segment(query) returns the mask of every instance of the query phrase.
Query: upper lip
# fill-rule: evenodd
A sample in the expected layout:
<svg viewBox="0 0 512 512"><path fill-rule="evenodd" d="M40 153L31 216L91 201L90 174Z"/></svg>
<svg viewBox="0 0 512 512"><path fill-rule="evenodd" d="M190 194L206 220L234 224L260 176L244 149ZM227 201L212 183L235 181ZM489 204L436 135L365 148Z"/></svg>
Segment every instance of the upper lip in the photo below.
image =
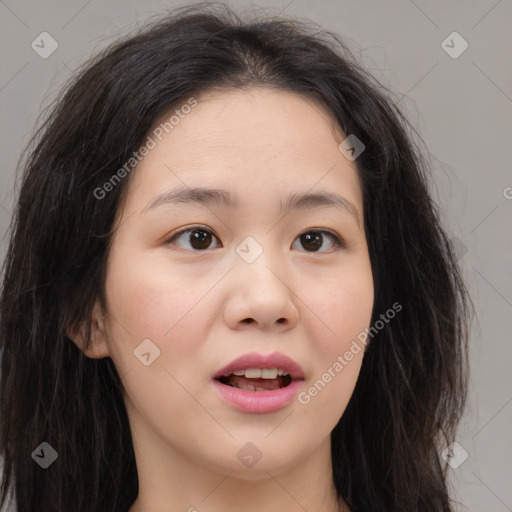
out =
<svg viewBox="0 0 512 512"><path fill-rule="evenodd" d="M304 379L304 372L301 366L289 357L278 352L265 355L253 352L240 356L219 370L214 374L213 378L217 379L238 370L244 370L250 368L257 368L261 369L270 368L276 368L281 369L288 373L292 379Z"/></svg>

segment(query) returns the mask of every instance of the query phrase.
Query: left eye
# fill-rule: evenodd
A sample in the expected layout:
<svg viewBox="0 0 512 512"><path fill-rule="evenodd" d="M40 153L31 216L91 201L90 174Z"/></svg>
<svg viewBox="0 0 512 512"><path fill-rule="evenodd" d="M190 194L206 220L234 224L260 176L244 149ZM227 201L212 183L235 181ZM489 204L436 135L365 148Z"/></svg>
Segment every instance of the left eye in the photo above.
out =
<svg viewBox="0 0 512 512"><path fill-rule="evenodd" d="M303 233L297 238L305 247L309 246L308 252L319 252L316 249L323 246L324 238L326 236L330 238L332 242L332 247L344 247L345 245L344 241L337 235L329 230L320 229L318 230L310 230Z"/></svg>
<svg viewBox="0 0 512 512"><path fill-rule="evenodd" d="M218 240L216 235L209 229L201 227L196 227L183 230L173 235L167 242L169 245L184 237L184 235L189 234L188 238L184 238L191 244L185 249L191 249L195 252L202 251L209 248L213 236ZM344 247L345 243L339 236L330 230L322 229L311 229L300 234L296 240L300 241L306 249L307 252L319 252L317 249L321 248L324 244L324 237L326 236L332 240L332 247Z"/></svg>

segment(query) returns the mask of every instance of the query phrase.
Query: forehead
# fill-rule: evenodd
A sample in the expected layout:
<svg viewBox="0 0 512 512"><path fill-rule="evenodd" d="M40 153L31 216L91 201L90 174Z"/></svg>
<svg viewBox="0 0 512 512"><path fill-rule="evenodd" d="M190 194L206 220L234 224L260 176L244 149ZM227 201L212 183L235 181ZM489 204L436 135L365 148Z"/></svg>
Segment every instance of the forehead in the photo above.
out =
<svg viewBox="0 0 512 512"><path fill-rule="evenodd" d="M161 116L150 133L155 145L142 160L132 178L128 200L137 200L146 206L154 195L173 188L191 186L204 186L231 190L241 197L265 192L269 195L280 190L288 192L314 191L315 186L345 194L354 203L361 202L361 189L355 164L344 157L338 147L344 136L336 126L329 112L318 103L291 92L265 88L245 90L209 92L196 98L197 104L194 108L183 110L180 116L174 114L172 126L168 122L172 115L181 110L179 106ZM160 126L159 137L153 135Z"/></svg>
<svg viewBox="0 0 512 512"><path fill-rule="evenodd" d="M314 145L324 139L327 134L331 140L339 137L338 144L344 138L329 111L319 102L290 91L265 87L253 87L241 90L209 91L197 98L198 104L188 115L182 117L171 132L185 140L203 141L212 145L239 144L250 150L251 144L259 149L264 143L270 147L290 145L297 145L301 139L306 139ZM160 124L170 117L166 112L156 124Z"/></svg>

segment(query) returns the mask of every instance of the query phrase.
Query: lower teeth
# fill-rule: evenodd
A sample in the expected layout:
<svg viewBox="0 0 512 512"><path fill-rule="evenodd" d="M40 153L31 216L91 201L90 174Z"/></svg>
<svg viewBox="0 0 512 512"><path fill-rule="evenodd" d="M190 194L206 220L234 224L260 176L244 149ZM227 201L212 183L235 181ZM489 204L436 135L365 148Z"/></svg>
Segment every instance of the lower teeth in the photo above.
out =
<svg viewBox="0 0 512 512"><path fill-rule="evenodd" d="M278 387L279 388L268 389L260 387L258 387L248 384L244 385L228 384L229 386L244 390L253 391L267 391L277 389L281 389Z"/></svg>
<svg viewBox="0 0 512 512"><path fill-rule="evenodd" d="M252 392L257 391L271 391L280 389L287 386L292 382L292 378L288 375L285 377L279 377L271 381L264 381L265 387L262 386L263 382L251 382L251 379L243 379L238 378L232 379L225 377L218 379L222 384L236 388Z"/></svg>

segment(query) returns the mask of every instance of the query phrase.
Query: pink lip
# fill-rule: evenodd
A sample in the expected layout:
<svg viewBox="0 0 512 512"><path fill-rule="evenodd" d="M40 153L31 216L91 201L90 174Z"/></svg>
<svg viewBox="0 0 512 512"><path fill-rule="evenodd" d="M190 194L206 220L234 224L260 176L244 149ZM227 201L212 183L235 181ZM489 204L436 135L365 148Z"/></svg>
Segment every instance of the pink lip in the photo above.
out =
<svg viewBox="0 0 512 512"><path fill-rule="evenodd" d="M304 382L303 380L294 380L287 386L276 390L260 391L248 391L226 385L217 380L211 380L214 387L224 399L242 411L252 413L268 413L276 411L284 407L291 402Z"/></svg>
<svg viewBox="0 0 512 512"><path fill-rule="evenodd" d="M251 413L267 413L276 411L284 407L293 400L299 389L304 383L304 371L297 363L285 355L278 353L263 355L255 353L250 353L236 359L215 373L212 379L212 384L221 397L240 410ZM249 368L279 368L290 374L293 380L288 386L274 390L262 391L248 391L223 384L217 379L238 370Z"/></svg>

